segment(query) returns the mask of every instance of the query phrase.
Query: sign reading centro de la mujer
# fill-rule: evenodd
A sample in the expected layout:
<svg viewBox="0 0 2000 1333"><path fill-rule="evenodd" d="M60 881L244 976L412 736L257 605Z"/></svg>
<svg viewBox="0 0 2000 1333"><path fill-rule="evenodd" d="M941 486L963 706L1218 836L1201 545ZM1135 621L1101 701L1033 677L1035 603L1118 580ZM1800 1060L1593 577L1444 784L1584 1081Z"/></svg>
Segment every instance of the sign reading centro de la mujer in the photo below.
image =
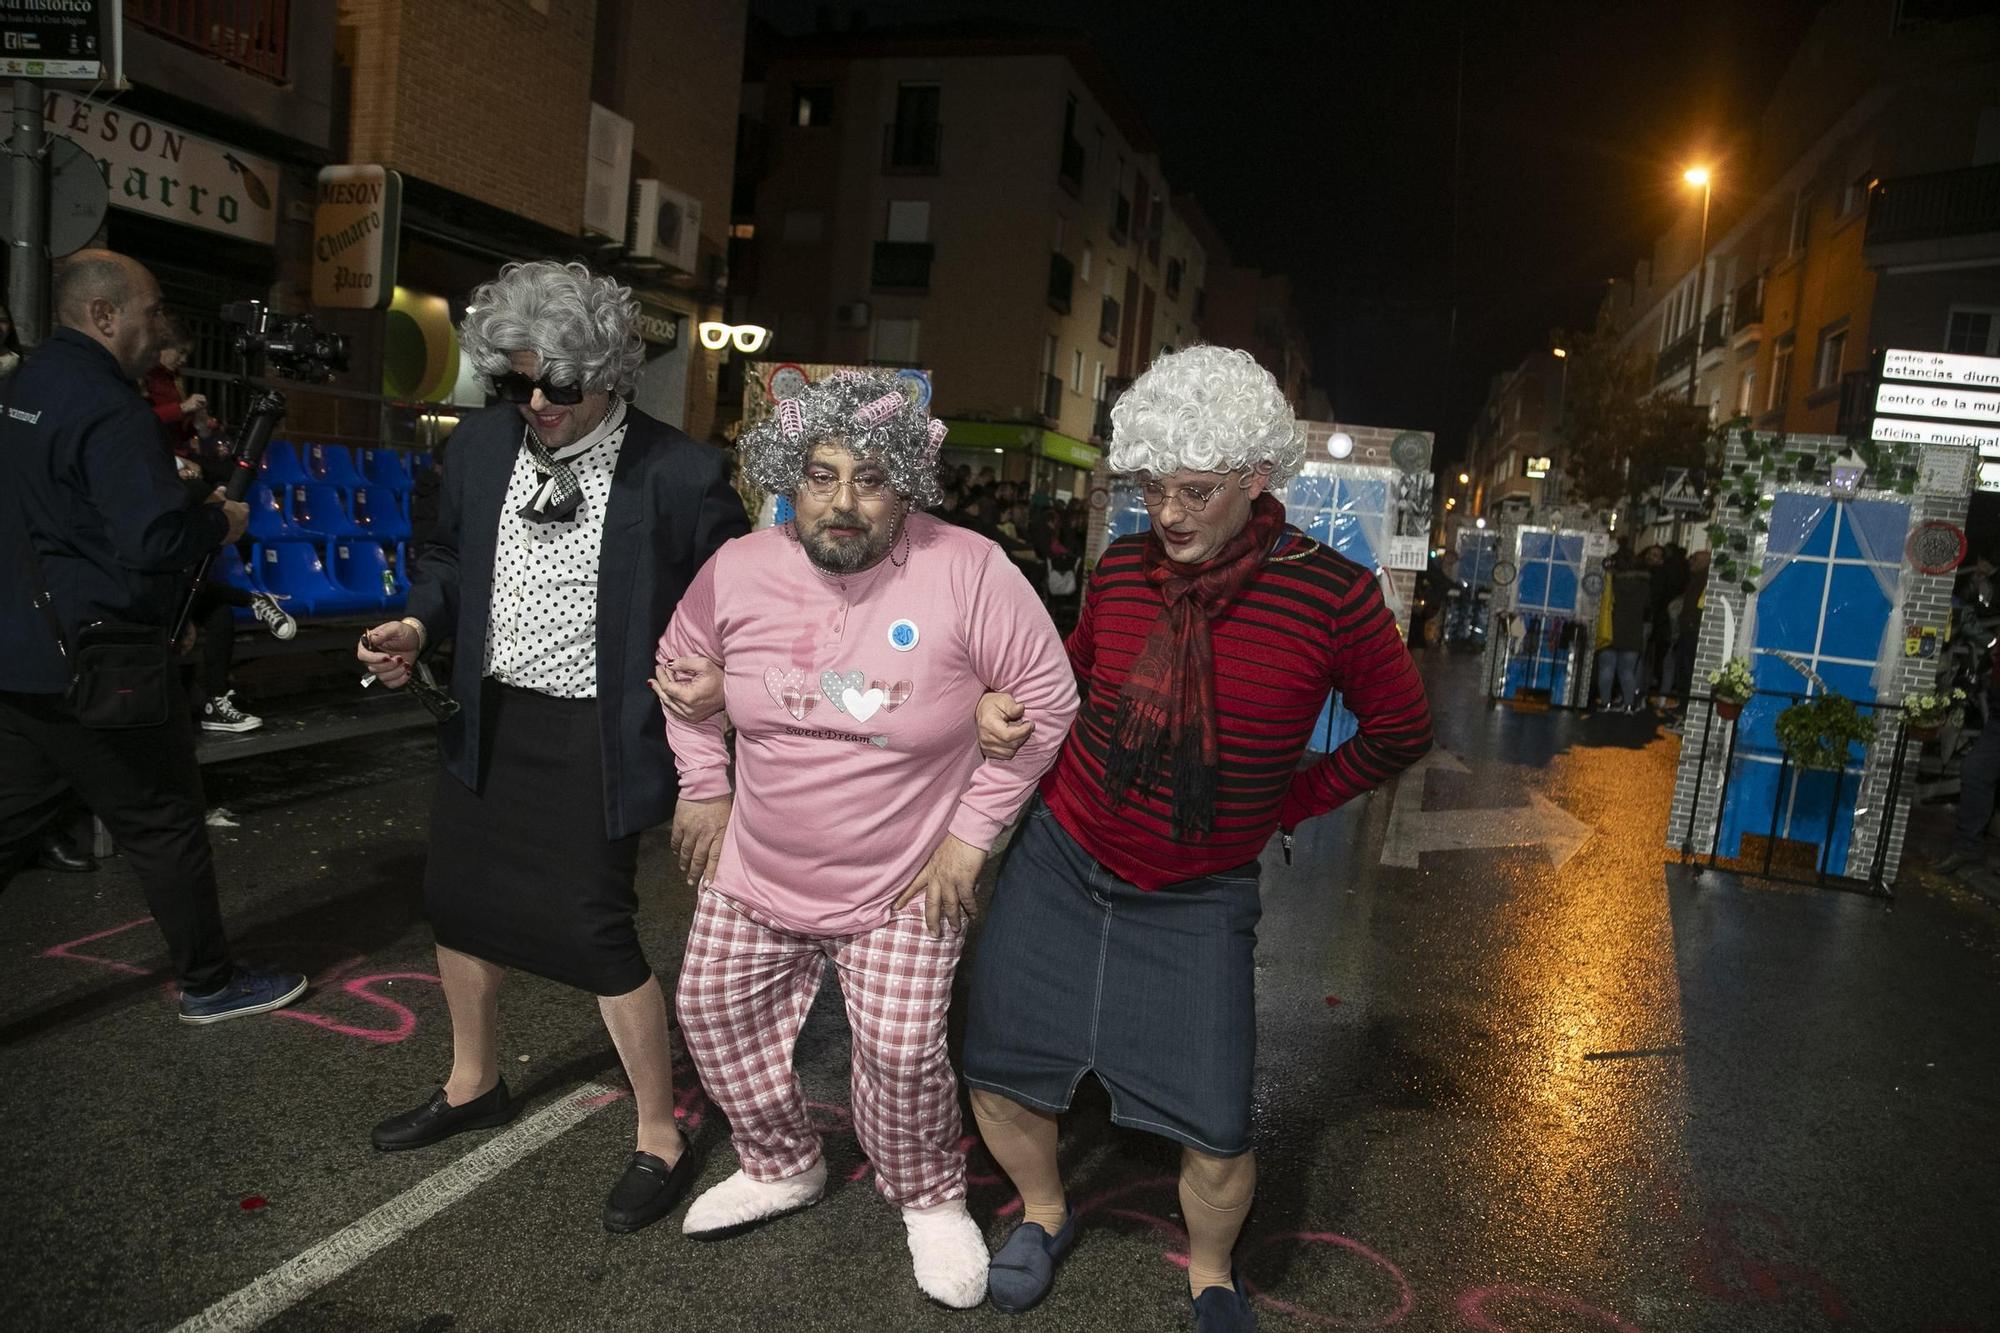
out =
<svg viewBox="0 0 2000 1333"><path fill-rule="evenodd" d="M267 245L274 243L279 173L276 163L150 117L57 90L43 92L43 115L49 131L70 137L95 158L104 174L112 206Z"/></svg>
<svg viewBox="0 0 2000 1333"><path fill-rule="evenodd" d="M401 177L383 166L358 164L322 167L318 177L318 198L314 219L312 287L314 305L327 308L364 309L388 308L394 293L399 246Z"/></svg>

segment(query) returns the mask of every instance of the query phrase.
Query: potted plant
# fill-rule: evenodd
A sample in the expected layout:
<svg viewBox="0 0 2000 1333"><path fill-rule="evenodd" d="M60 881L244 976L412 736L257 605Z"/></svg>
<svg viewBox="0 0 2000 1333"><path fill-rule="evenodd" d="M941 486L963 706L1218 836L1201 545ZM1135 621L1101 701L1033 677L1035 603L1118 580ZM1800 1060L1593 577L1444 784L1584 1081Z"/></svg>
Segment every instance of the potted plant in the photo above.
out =
<svg viewBox="0 0 2000 1333"><path fill-rule="evenodd" d="M1851 743L1870 741L1874 734L1873 719L1861 717L1855 702L1837 693L1827 693L1796 703L1782 711L1775 720L1776 739L1792 760L1800 768L1836 771L1846 766Z"/></svg>
<svg viewBox="0 0 2000 1333"><path fill-rule="evenodd" d="M1903 702L1903 716L1910 730L1920 741L1928 741L1936 738L1948 716L1965 702L1967 696L1962 689L1952 688L1948 690L1907 697Z"/></svg>
<svg viewBox="0 0 2000 1333"><path fill-rule="evenodd" d="M1754 694L1754 684L1748 659L1740 656L1729 658L1720 669L1710 673L1708 678L1712 688L1711 698L1716 714L1724 720L1733 720L1739 715L1745 703Z"/></svg>

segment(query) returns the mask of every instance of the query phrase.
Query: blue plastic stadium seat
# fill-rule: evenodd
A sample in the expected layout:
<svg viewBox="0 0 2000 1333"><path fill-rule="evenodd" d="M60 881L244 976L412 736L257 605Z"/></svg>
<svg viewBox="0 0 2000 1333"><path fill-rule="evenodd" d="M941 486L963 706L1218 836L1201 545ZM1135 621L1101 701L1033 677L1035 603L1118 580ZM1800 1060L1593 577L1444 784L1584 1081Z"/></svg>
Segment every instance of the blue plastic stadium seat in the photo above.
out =
<svg viewBox="0 0 2000 1333"><path fill-rule="evenodd" d="M402 605L404 593L398 581L392 556L378 541L358 538L329 542L328 547L331 582L344 593L372 608L388 609Z"/></svg>
<svg viewBox="0 0 2000 1333"><path fill-rule="evenodd" d="M283 440L271 440L268 445L260 466L261 479L275 489L281 489L285 486L313 480L302 465L292 444Z"/></svg>
<svg viewBox="0 0 2000 1333"><path fill-rule="evenodd" d="M411 525L394 490L377 486L363 486L353 490L349 497L349 511L356 526L380 541L396 541L406 539L411 535Z"/></svg>
<svg viewBox="0 0 2000 1333"><path fill-rule="evenodd" d="M315 443L303 447L301 462L312 480L345 488L365 484L366 479L357 470L349 450L343 445Z"/></svg>
<svg viewBox="0 0 2000 1333"><path fill-rule="evenodd" d="M330 538L365 535L367 530L351 517L338 489L330 485L315 483L293 485L287 489L288 503L286 507L294 527L303 535Z"/></svg>
<svg viewBox="0 0 2000 1333"><path fill-rule="evenodd" d="M310 541L281 541L262 545L258 552L259 579L267 591L285 599L284 606L295 616L374 609L379 600L364 600L333 583L328 574L319 547Z"/></svg>
<svg viewBox="0 0 2000 1333"><path fill-rule="evenodd" d="M413 477L419 477L435 469L437 464L434 454L429 451L419 451L412 454L410 461L410 468Z"/></svg>
<svg viewBox="0 0 2000 1333"><path fill-rule="evenodd" d="M409 464L410 460L401 450L385 449L365 449L360 452L360 470L369 484L389 487L396 490L410 490L415 483Z"/></svg>
<svg viewBox="0 0 2000 1333"><path fill-rule="evenodd" d="M253 485L246 498L249 507L248 534L255 542L272 542L298 539L302 535L290 519L277 491L260 481Z"/></svg>

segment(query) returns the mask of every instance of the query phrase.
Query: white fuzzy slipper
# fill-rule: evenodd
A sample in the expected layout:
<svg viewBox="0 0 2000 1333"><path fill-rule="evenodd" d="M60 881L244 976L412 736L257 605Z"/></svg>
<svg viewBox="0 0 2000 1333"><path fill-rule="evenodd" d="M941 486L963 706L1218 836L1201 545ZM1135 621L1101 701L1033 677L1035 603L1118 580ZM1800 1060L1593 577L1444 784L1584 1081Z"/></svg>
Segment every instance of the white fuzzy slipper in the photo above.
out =
<svg viewBox="0 0 2000 1333"><path fill-rule="evenodd" d="M828 1172L823 1159L805 1172L773 1182L756 1181L740 1170L700 1195L688 1208L683 1221L683 1234L698 1240L717 1240L737 1235L765 1222L817 1204L824 1192Z"/></svg>
<svg viewBox="0 0 2000 1333"><path fill-rule="evenodd" d="M983 1234L968 1212L964 1199L956 1199L925 1209L902 1209L915 1278L927 1297L957 1310L975 1307L986 1298L989 1256Z"/></svg>

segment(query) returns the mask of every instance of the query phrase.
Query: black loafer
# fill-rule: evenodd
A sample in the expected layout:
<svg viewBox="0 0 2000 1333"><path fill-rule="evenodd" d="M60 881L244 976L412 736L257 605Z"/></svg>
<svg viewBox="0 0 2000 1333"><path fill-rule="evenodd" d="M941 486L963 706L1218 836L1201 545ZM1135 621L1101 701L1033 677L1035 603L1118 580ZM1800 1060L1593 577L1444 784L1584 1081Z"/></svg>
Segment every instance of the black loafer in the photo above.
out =
<svg viewBox="0 0 2000 1333"><path fill-rule="evenodd" d="M683 1138L683 1152L670 1169L659 1156L643 1151L635 1151L621 1176L610 1191L603 1213L603 1225L607 1231L620 1234L638 1231L665 1216L679 1203L699 1174L699 1167L692 1143Z"/></svg>
<svg viewBox="0 0 2000 1333"><path fill-rule="evenodd" d="M64 873L90 873L98 870L98 862L92 857L81 852L65 837L50 835L43 841L36 862L38 868Z"/></svg>
<svg viewBox="0 0 2000 1333"><path fill-rule="evenodd" d="M496 1127L512 1120L517 1110L502 1078L493 1089L464 1105L452 1107L441 1087L424 1105L387 1118L376 1125L372 1132L372 1142L379 1151L397 1151L424 1147L464 1131Z"/></svg>

